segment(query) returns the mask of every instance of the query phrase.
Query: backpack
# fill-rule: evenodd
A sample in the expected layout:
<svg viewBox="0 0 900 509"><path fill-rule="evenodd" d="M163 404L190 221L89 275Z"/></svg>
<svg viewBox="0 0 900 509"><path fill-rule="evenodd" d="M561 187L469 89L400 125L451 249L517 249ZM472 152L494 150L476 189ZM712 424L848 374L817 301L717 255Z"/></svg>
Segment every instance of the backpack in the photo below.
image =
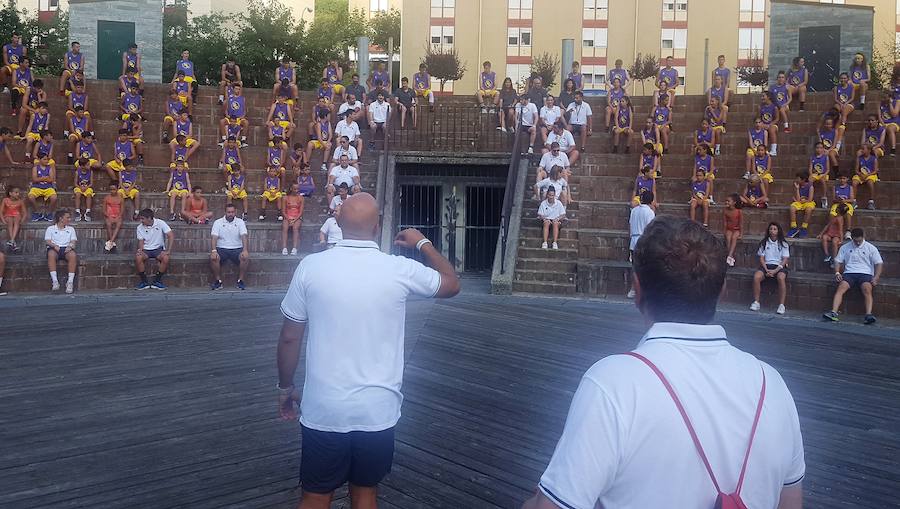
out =
<svg viewBox="0 0 900 509"><path fill-rule="evenodd" d="M717 497L713 509L748 509L746 505L742 500L740 495L748 461L765 397L766 385L765 371L761 369L763 373L760 394L753 423L738 482L734 492L729 494L724 493L720 487L697 435L683 406L669 383L658 367L645 357L635 352L627 352L626 354L641 360L655 373L665 387L681 415L694 443L696 449L705 466L711 480L717 492Z"/></svg>

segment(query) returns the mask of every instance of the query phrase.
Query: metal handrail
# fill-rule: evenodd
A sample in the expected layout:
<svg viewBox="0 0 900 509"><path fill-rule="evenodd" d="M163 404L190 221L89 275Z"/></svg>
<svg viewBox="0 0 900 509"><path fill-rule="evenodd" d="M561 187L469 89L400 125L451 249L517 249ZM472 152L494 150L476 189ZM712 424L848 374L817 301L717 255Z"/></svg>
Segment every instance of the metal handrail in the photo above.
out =
<svg viewBox="0 0 900 509"><path fill-rule="evenodd" d="M517 182L518 170L521 159L520 141L522 137L520 132L521 122L521 115L519 115L514 130L514 138L512 150L510 157L510 162L502 207L500 232L501 244L500 274L505 274L506 270L505 266L509 226L511 213L515 195L515 187Z"/></svg>

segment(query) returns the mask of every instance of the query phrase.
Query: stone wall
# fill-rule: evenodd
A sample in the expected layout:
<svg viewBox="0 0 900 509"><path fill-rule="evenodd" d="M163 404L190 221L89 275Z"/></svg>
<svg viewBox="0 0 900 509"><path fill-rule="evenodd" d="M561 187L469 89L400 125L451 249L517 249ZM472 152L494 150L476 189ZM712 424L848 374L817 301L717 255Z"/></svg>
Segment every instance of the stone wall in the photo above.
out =
<svg viewBox="0 0 900 509"><path fill-rule="evenodd" d="M97 79L97 21L108 21L131 22L135 23L135 41L138 45L141 58L141 64L145 80L149 82L162 82L162 54L163 6L161 0L112 0L108 1L90 1L70 2L69 19L69 33L70 41L80 41L82 50L86 57L85 74L88 79Z"/></svg>

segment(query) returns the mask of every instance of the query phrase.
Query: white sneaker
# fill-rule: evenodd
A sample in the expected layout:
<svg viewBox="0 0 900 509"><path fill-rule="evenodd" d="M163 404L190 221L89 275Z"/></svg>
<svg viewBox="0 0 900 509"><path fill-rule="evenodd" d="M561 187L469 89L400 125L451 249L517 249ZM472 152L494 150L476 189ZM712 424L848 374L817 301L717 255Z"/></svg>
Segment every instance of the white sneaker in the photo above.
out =
<svg viewBox="0 0 900 509"><path fill-rule="evenodd" d="M634 289L630 289L632 290L629 290L626 296L629 299L634 299L636 295L636 293Z"/></svg>
<svg viewBox="0 0 900 509"><path fill-rule="evenodd" d="M286 256L288 255L288 251L287 248L283 248L281 252L282 255Z"/></svg>
<svg viewBox="0 0 900 509"><path fill-rule="evenodd" d="M52 283L51 291L58 291L60 288L60 284L57 282L53 282L55 283Z"/></svg>
<svg viewBox="0 0 900 509"><path fill-rule="evenodd" d="M293 247L290 253L291 256L296 256L298 253L297 249Z"/></svg>
<svg viewBox="0 0 900 509"><path fill-rule="evenodd" d="M750 306L750 310L753 311L759 311L760 307L760 303L758 301L754 301Z"/></svg>
<svg viewBox="0 0 900 509"><path fill-rule="evenodd" d="M745 172L742 178L746 180L749 180L750 176L750 172Z"/></svg>
<svg viewBox="0 0 900 509"><path fill-rule="evenodd" d="M557 250L559 249L558 244L557 242L553 242L552 245L552 249Z"/></svg>
<svg viewBox="0 0 900 509"><path fill-rule="evenodd" d="M849 230L845 232L844 239L846 240L850 240L851 238L851 234Z"/></svg>
<svg viewBox="0 0 900 509"><path fill-rule="evenodd" d="M529 154L533 154L534 152L534 151L533 147L529 147L527 153Z"/></svg>
<svg viewBox="0 0 900 509"><path fill-rule="evenodd" d="M785 314L786 309L784 305L782 304L780 304L776 310L776 314L781 315Z"/></svg>
<svg viewBox="0 0 900 509"><path fill-rule="evenodd" d="M66 295L67 294L72 294L74 291L74 283L72 282L67 282L65 290Z"/></svg>
<svg viewBox="0 0 900 509"><path fill-rule="evenodd" d="M113 243L109 240L105 242L104 248L107 252L111 251L113 247Z"/></svg>
<svg viewBox="0 0 900 509"><path fill-rule="evenodd" d="M324 162L321 167L321 169L323 172L327 172L329 170Z"/></svg>
<svg viewBox="0 0 900 509"><path fill-rule="evenodd" d="M728 266L733 267L735 264L735 260L733 257L729 256L726 258L726 262Z"/></svg>
<svg viewBox="0 0 900 509"><path fill-rule="evenodd" d="M541 246L542 249L548 249L548 244L547 242L543 242Z"/></svg>

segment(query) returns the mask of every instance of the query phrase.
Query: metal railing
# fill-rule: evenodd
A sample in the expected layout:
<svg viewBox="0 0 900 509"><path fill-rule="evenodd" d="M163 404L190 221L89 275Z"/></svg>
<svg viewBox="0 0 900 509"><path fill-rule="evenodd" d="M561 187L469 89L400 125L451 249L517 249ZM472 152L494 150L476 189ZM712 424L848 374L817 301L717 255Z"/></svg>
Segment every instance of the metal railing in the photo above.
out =
<svg viewBox="0 0 900 509"><path fill-rule="evenodd" d="M521 152L520 145L522 136L520 132L521 120L516 121L510 158L510 162L504 194L502 208L501 217L500 236L501 248L500 273L505 275L506 269L506 257L508 237L510 220L516 194L515 190L521 158Z"/></svg>
<svg viewBox="0 0 900 509"><path fill-rule="evenodd" d="M485 111L474 105L437 103L432 109L424 105L416 106L416 125L414 129L411 114L405 121L406 127L400 128L399 108L391 108L397 111L388 129L388 133L394 150L416 151L471 152L507 152L511 144L508 134L497 129L499 122L499 114L496 108Z"/></svg>

